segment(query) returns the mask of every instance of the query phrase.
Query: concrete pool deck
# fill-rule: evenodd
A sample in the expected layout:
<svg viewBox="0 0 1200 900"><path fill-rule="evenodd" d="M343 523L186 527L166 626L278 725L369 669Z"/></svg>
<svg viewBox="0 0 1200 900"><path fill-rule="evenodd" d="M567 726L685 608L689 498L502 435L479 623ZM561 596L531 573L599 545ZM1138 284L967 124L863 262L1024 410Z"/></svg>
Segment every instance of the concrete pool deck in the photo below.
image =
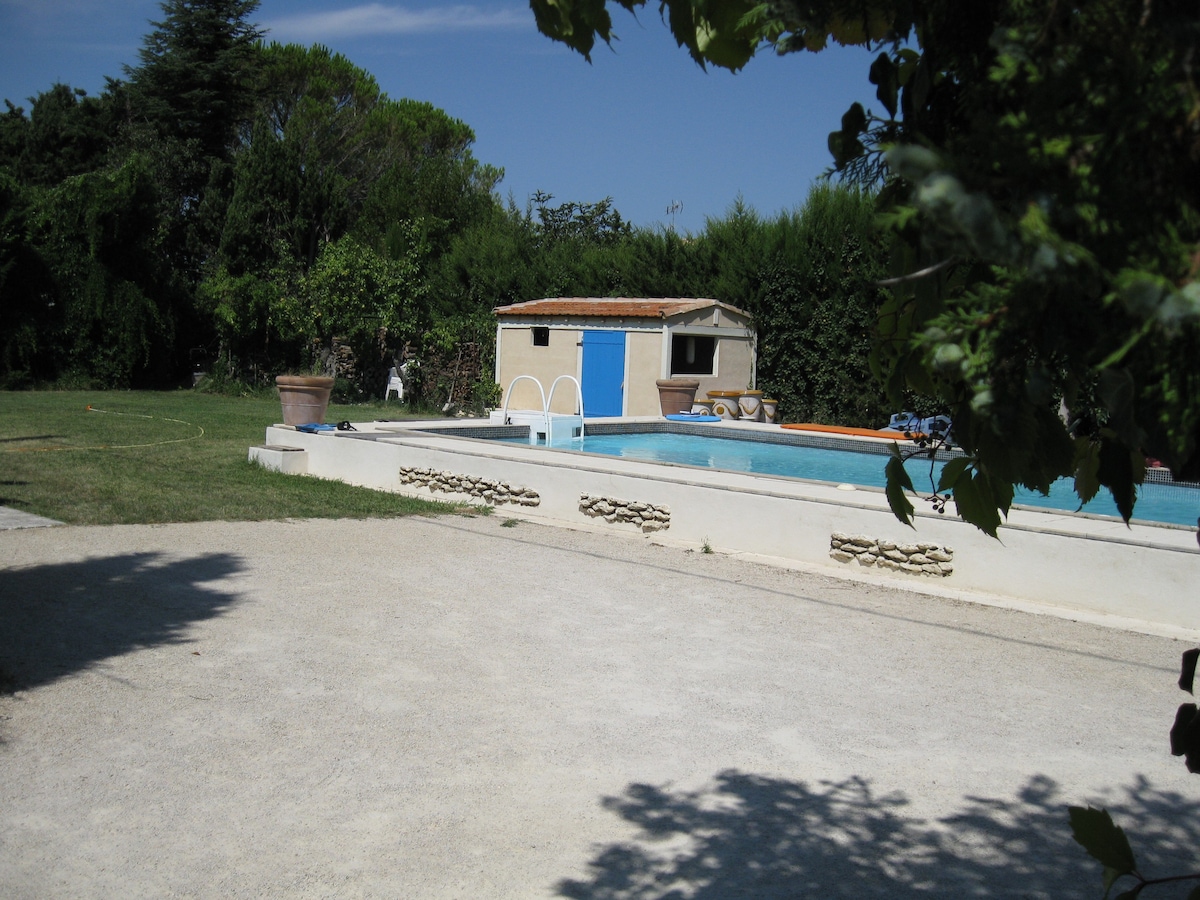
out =
<svg viewBox="0 0 1200 900"><path fill-rule="evenodd" d="M21 528L49 527L62 524L61 522L15 509L11 507L0 505L0 530L7 530Z"/></svg>
<svg viewBox="0 0 1200 900"><path fill-rule="evenodd" d="M625 898L1098 898L1102 872L1069 837L1067 804L1105 805L1129 832L1143 870L1155 876L1193 870L1200 840L1198 779L1167 753L1167 731L1183 694L1174 686L1184 642L906 592L649 542L633 536L515 522L496 516L27 529L0 532L0 664L12 693L0 695L0 897L202 897Z"/></svg>
<svg viewBox="0 0 1200 900"><path fill-rule="evenodd" d="M304 434L281 425L267 428L265 447L251 449L251 457L271 467L424 497L459 502L472 499L458 486L466 476L486 487L506 485L522 496L501 496L497 509L502 515L574 527L597 527L633 534L655 529L651 539L733 553L860 580L879 581L918 591L1044 611L1160 633L1187 633L1200 625L1200 554L1194 529L1035 509L1013 508L996 541L950 515L918 507L915 530L894 519L881 489L842 490L832 483L703 469L478 440L447 433L470 422L439 420L435 422L356 423L357 431ZM948 559L936 575L883 561L884 555L925 553ZM645 505L668 517L661 523L630 522L626 510ZM721 423L690 428L742 433L773 427ZM842 537L874 546L838 550ZM424 473L447 475L432 485ZM478 492L473 502L499 502ZM607 517L595 515L597 509L617 509ZM661 419L628 421L661 424Z"/></svg>

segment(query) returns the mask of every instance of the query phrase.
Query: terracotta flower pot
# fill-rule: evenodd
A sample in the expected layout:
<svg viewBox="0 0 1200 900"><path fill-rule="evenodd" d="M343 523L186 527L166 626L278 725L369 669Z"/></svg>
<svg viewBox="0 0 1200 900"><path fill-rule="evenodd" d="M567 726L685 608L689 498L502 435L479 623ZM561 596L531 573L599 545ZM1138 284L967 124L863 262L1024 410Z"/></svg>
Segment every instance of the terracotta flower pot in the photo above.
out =
<svg viewBox="0 0 1200 900"><path fill-rule="evenodd" d="M663 415L677 414L691 411L695 396L699 386L699 381L695 379L660 379L656 381L659 393L661 411Z"/></svg>
<svg viewBox="0 0 1200 900"><path fill-rule="evenodd" d="M281 401L284 424L292 426L311 423L320 423L324 421L334 381L333 377L280 375L275 378Z"/></svg>

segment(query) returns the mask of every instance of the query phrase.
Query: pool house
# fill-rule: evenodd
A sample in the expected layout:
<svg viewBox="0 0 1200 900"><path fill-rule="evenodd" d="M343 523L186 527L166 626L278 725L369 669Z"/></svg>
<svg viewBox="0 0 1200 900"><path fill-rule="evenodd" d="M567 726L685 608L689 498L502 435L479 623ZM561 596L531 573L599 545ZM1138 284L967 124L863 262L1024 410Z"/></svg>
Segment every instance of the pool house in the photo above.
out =
<svg viewBox="0 0 1200 900"><path fill-rule="evenodd" d="M756 375L756 336L749 312L713 299L674 298L546 298L495 308L497 319L496 380L506 398L513 380L529 375L548 390L561 375L573 376L581 385L585 416L654 416L660 413L657 379L694 378L700 382L698 397L715 390L740 390L754 386ZM535 382L527 378L516 385L509 403L515 409L542 407ZM575 392L564 391L555 395L551 410L560 413L574 412Z"/></svg>

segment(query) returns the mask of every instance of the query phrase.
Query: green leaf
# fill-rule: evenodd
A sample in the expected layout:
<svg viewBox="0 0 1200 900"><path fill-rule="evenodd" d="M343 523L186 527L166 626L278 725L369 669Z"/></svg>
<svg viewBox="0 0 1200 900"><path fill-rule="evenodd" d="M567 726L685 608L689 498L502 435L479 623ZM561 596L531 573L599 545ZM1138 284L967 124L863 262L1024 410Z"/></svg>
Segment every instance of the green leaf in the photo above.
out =
<svg viewBox="0 0 1200 900"><path fill-rule="evenodd" d="M973 463L969 457L961 457L948 461L942 471L936 490L940 492L953 489L958 479L967 468Z"/></svg>
<svg viewBox="0 0 1200 900"><path fill-rule="evenodd" d="M866 151L858 136L866 130L867 120L864 108L858 103L854 103L841 119L841 131L831 132L828 138L828 148L834 159L836 167L840 168Z"/></svg>
<svg viewBox="0 0 1200 900"><path fill-rule="evenodd" d="M686 47L694 60L702 66L709 62L733 71L740 70L754 54L757 47L761 28L752 14L756 6L748 0L730 2L699 7L688 3L672 3L667 6L667 18L669 26L679 46Z"/></svg>
<svg viewBox="0 0 1200 900"><path fill-rule="evenodd" d="M855 101L843 116L841 122L842 128L842 132L848 135L856 136L866 130L867 120L866 114L863 106Z"/></svg>
<svg viewBox="0 0 1200 900"><path fill-rule="evenodd" d="M862 155L866 148L858 139L839 131L829 133L827 144L828 149L835 162L835 166L842 168L850 161Z"/></svg>
<svg viewBox="0 0 1200 900"><path fill-rule="evenodd" d="M1187 703L1179 707L1172 727L1169 733L1171 755L1184 757L1186 768L1193 774L1200 772L1200 715L1195 704Z"/></svg>
<svg viewBox="0 0 1200 900"><path fill-rule="evenodd" d="M958 513L963 520L974 525L992 537L996 537L1000 522L1000 517L996 498L987 479L979 473L963 471L956 480L953 495Z"/></svg>
<svg viewBox="0 0 1200 900"><path fill-rule="evenodd" d="M1098 478L1109 490L1123 519L1128 522L1132 515L1136 500L1136 491L1135 484L1137 473L1134 456L1127 447L1116 441L1109 439L1103 439L1099 451Z"/></svg>
<svg viewBox="0 0 1200 900"><path fill-rule="evenodd" d="M919 354L910 353L903 360L903 374L907 387L916 393L927 396L935 393L936 389L933 381Z"/></svg>
<svg viewBox="0 0 1200 900"><path fill-rule="evenodd" d="M1107 888L1118 878L1132 873L1136 867L1134 855L1124 831L1114 824L1107 810L1071 806L1069 810L1070 824L1074 838L1090 855L1116 875L1110 881L1106 874Z"/></svg>
<svg viewBox="0 0 1200 900"><path fill-rule="evenodd" d="M1006 480L988 476L987 481L990 498L995 510L1007 517L1013 501L1015 493L1013 484ZM1000 526L999 517L995 525Z"/></svg>
<svg viewBox="0 0 1200 900"><path fill-rule="evenodd" d="M905 492L915 492L910 477L904 467L899 452L898 445L892 444L892 450L893 458L889 460L885 468L886 486L886 494L891 510L898 520L911 527L914 508Z"/></svg>
<svg viewBox="0 0 1200 900"><path fill-rule="evenodd" d="M1198 659L1200 659L1200 648L1193 648L1186 651L1182 654L1181 669L1181 674L1178 684L1180 688L1190 693L1193 693L1193 682Z"/></svg>
<svg viewBox="0 0 1200 900"><path fill-rule="evenodd" d="M932 84L930 76L928 60L922 55L914 71L910 81L906 87L906 91L909 95L913 109L920 110L925 106Z"/></svg>
<svg viewBox="0 0 1200 900"><path fill-rule="evenodd" d="M1099 478L1099 444L1089 438L1085 437L1076 439L1075 482L1075 491L1080 500L1080 508L1094 498L1098 492L1101 485Z"/></svg>
<svg viewBox="0 0 1200 900"><path fill-rule="evenodd" d="M1134 378L1128 370L1104 369L1100 374L1097 391L1109 414L1109 425L1128 447L1139 447L1145 441L1145 434L1137 424L1135 411L1137 388Z"/></svg>
<svg viewBox="0 0 1200 900"><path fill-rule="evenodd" d="M612 42L611 20L603 4L578 4L569 0L531 0L530 4L538 29L547 36L566 44L590 61L590 54L597 35L607 42Z"/></svg>
<svg viewBox="0 0 1200 900"><path fill-rule="evenodd" d="M899 84L897 68L886 53L881 53L872 64L869 71L869 79L871 83L877 85L877 97L887 110L890 116L894 119L896 115Z"/></svg>

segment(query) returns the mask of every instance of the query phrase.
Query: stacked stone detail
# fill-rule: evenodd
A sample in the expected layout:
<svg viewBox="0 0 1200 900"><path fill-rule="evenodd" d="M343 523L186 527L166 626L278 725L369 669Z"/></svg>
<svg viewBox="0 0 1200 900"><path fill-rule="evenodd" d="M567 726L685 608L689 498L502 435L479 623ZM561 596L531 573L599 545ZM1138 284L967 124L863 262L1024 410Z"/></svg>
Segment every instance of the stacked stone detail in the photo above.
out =
<svg viewBox="0 0 1200 900"><path fill-rule="evenodd" d="M424 468L400 467L399 479L402 484L426 488L432 492L463 493L492 505L511 504L533 507L540 505L540 495L534 490L480 477Z"/></svg>
<svg viewBox="0 0 1200 900"><path fill-rule="evenodd" d="M937 577L946 577L953 573L953 552L951 548L928 542L902 543L860 535L849 535L835 531L831 534L830 556L837 561L845 563L857 562L861 566L882 568L910 574Z"/></svg>
<svg viewBox="0 0 1200 900"><path fill-rule="evenodd" d="M601 517L608 523L631 523L646 532L668 529L670 525L670 510L668 506L608 497L604 497L581 494L579 504L580 511L590 517Z"/></svg>

